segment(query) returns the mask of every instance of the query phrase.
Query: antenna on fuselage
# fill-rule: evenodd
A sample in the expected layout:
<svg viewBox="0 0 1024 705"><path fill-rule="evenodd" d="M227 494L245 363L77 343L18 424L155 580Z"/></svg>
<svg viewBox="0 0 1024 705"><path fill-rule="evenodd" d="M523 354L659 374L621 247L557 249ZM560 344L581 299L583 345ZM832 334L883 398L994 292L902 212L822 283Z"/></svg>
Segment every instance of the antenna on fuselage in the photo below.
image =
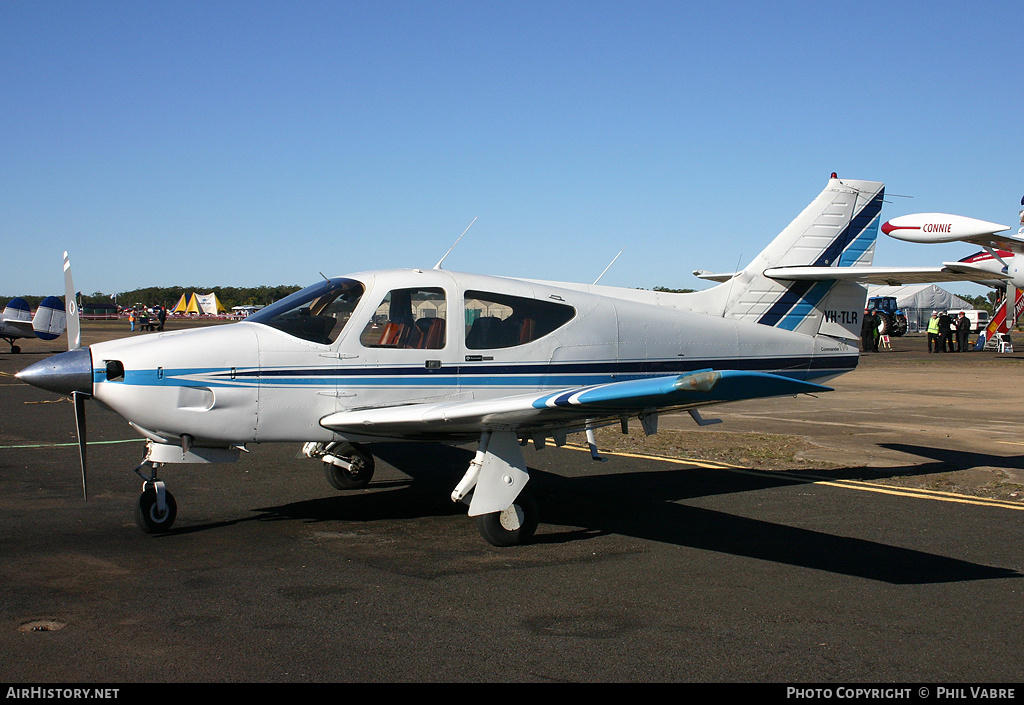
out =
<svg viewBox="0 0 1024 705"><path fill-rule="evenodd" d="M442 269L441 265L447 256L451 253L461 240L468 231L476 221L478 217L475 217L471 223L467 227L455 242L433 268L433 269L438 270Z"/></svg>
<svg viewBox="0 0 1024 705"><path fill-rule="evenodd" d="M611 261L593 283L595 286L604 275L611 267L622 253L624 251L624 247Z"/></svg>

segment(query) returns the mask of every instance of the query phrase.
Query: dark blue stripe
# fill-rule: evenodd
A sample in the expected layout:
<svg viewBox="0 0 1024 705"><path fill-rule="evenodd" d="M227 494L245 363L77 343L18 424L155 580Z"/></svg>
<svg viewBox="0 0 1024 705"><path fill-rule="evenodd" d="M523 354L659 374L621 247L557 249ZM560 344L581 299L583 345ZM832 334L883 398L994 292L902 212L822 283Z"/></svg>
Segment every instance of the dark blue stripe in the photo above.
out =
<svg viewBox="0 0 1024 705"><path fill-rule="evenodd" d="M769 326L776 326L793 307L797 305L815 283L811 281L796 281L786 285L787 289L782 295L757 322Z"/></svg>
<svg viewBox="0 0 1024 705"><path fill-rule="evenodd" d="M856 215L851 220L847 226L832 243L818 258L811 266L829 266L838 260L844 251L871 223L880 214L884 189Z"/></svg>
<svg viewBox="0 0 1024 705"><path fill-rule="evenodd" d="M779 358L707 359L619 362L537 363L486 365L451 365L435 369L427 369L422 366L382 367L342 367L269 369L240 371L235 374L236 379L266 377L309 377L314 376L333 377L402 376L458 375L469 376L595 374L667 374L688 372L709 368L721 370L731 369L756 371L775 370L854 369L858 360L858 354L839 356L798 356ZM216 376L229 377L231 372L225 371Z"/></svg>

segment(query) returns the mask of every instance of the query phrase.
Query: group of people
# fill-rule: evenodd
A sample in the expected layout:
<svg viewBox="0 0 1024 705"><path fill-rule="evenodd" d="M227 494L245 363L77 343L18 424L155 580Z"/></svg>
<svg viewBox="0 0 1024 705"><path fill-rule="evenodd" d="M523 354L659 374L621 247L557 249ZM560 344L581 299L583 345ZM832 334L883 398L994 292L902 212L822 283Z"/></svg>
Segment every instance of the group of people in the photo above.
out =
<svg viewBox="0 0 1024 705"><path fill-rule="evenodd" d="M167 316L167 309L163 306L157 306L153 308L157 321L154 323L150 321L149 313L144 309L138 310L135 308L129 309L128 316L131 331L134 332L137 324L140 331L145 329L163 331Z"/></svg>
<svg viewBox="0 0 1024 705"><path fill-rule="evenodd" d="M878 352L880 337L879 327L881 323L881 319L877 314L874 309L865 309L862 322L861 333L863 352Z"/></svg>
<svg viewBox="0 0 1024 705"><path fill-rule="evenodd" d="M927 330L928 353L955 352L963 352L968 350L968 338L971 328L971 322L961 310L955 320L945 311L932 311Z"/></svg>
<svg viewBox="0 0 1024 705"><path fill-rule="evenodd" d="M968 339L971 329L971 321L962 310L954 320L946 311L932 311L927 330L928 353L969 351ZM863 351L878 352L880 337L879 326L882 320L873 309L865 309L861 332Z"/></svg>

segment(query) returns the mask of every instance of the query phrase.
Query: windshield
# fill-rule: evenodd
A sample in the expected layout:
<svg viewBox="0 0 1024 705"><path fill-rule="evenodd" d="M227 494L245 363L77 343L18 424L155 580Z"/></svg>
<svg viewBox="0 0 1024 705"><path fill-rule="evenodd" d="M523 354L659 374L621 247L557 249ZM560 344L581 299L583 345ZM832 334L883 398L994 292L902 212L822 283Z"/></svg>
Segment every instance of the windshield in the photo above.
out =
<svg viewBox="0 0 1024 705"><path fill-rule="evenodd" d="M246 321L267 325L302 339L321 344L330 344L338 338L364 292L364 286L357 281L343 278L333 278L312 285L292 294L248 317Z"/></svg>

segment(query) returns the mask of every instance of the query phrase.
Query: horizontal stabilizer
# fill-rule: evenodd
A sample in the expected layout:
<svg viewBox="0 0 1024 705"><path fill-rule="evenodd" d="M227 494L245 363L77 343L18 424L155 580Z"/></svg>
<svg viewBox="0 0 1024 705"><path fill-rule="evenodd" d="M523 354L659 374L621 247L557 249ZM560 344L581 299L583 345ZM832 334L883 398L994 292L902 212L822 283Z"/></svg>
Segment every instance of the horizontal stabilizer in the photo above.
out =
<svg viewBox="0 0 1024 705"><path fill-rule="evenodd" d="M717 282L721 283L727 281L737 275L734 273L715 273L704 270L694 270L693 275L704 280Z"/></svg>
<svg viewBox="0 0 1024 705"><path fill-rule="evenodd" d="M913 267L884 267L870 266L837 268L833 267L776 267L765 270L764 275L769 278L781 281L850 281L859 283L895 286L914 284L956 281L969 281L978 282L1010 278L986 269L961 262L946 262L940 267L933 266Z"/></svg>

